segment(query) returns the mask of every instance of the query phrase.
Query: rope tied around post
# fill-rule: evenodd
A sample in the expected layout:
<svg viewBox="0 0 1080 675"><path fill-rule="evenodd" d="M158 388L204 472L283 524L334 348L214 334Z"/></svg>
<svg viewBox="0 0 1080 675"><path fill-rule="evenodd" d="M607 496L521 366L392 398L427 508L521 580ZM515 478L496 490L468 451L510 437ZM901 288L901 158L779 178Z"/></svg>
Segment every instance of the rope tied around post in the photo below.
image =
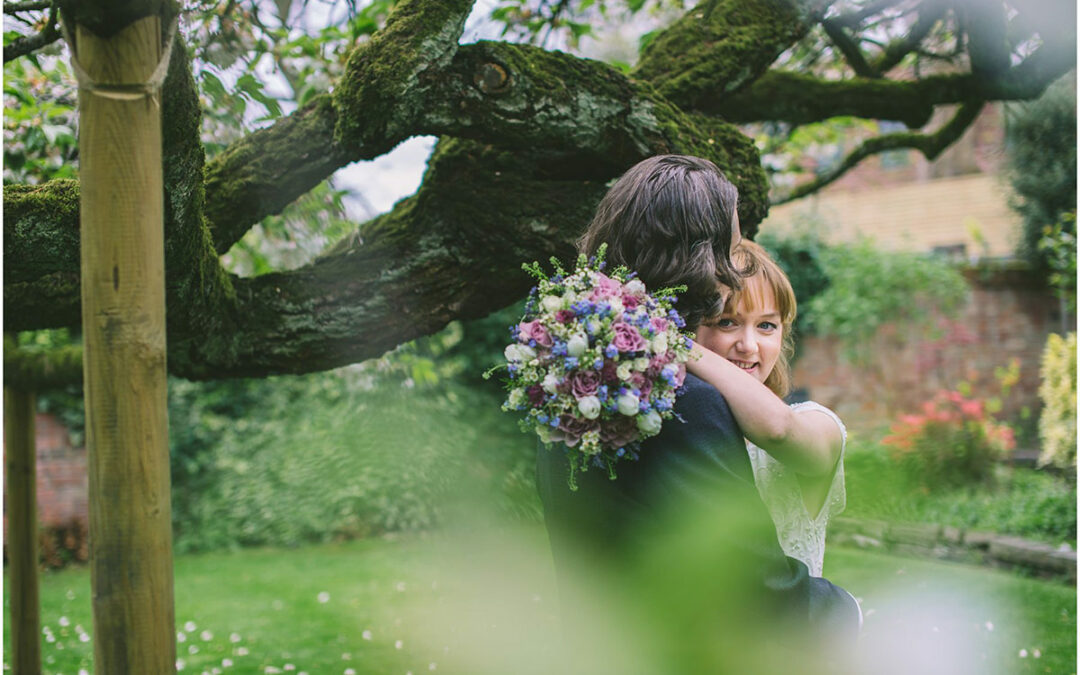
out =
<svg viewBox="0 0 1080 675"><path fill-rule="evenodd" d="M66 23L61 20L60 24L64 40L68 43L71 53L71 65L80 90L105 99L124 101L135 101L149 97L156 107L160 107L158 96L166 78L168 71L172 48L178 28L179 14L173 18L166 38L162 57L148 79L141 83L126 83L108 84L96 82L83 68L79 62L74 39Z"/></svg>

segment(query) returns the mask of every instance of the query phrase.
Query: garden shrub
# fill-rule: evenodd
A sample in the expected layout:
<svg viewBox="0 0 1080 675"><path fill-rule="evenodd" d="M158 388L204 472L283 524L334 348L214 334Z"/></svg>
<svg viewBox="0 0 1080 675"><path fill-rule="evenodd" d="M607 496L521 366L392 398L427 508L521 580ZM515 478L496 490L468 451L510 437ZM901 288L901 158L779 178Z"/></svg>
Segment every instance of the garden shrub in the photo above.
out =
<svg viewBox="0 0 1080 675"><path fill-rule="evenodd" d="M1044 406L1039 421L1039 438L1041 443L1040 464L1068 468L1076 466L1077 436L1077 404L1076 333L1070 333L1066 338L1052 333L1048 338L1043 355L1040 374L1042 381L1038 392Z"/></svg>
<svg viewBox="0 0 1080 675"><path fill-rule="evenodd" d="M901 416L882 443L888 448L893 459L914 483L926 489L988 481L992 476L994 463L1004 458L1015 445L1014 433L1010 427L995 420L984 401L967 396L959 391L941 391L930 401L925 402L920 413Z"/></svg>

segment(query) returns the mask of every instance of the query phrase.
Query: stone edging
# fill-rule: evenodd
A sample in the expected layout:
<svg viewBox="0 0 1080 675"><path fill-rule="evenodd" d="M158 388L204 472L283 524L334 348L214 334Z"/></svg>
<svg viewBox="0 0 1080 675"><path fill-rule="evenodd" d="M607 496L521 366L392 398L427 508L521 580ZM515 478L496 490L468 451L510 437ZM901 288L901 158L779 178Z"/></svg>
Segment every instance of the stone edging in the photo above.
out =
<svg viewBox="0 0 1080 675"><path fill-rule="evenodd" d="M925 523L889 523L885 521L836 517L829 522L829 542L867 549L875 549L920 557L956 560L996 567L1021 568L1041 576L1056 578L1075 584L1077 580L1077 552L1064 547L1059 549L1051 545L1011 536Z"/></svg>

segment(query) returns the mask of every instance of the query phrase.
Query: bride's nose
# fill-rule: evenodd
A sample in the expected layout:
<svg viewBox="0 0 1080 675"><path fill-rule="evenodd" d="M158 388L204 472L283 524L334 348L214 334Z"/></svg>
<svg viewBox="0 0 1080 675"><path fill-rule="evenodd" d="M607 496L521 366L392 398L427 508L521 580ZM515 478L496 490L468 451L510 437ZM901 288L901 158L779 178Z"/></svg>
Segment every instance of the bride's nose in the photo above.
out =
<svg viewBox="0 0 1080 675"><path fill-rule="evenodd" d="M758 351L756 338L752 330L748 328L744 328L740 333L736 341L735 346L738 353L745 354L754 354Z"/></svg>

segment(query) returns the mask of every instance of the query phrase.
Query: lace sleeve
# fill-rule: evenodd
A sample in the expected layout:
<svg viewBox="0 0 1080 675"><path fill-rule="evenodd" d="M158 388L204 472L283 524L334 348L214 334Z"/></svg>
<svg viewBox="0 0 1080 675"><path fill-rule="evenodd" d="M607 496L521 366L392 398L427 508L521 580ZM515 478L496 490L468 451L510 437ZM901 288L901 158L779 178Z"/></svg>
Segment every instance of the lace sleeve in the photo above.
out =
<svg viewBox="0 0 1080 675"><path fill-rule="evenodd" d="M844 481L844 458L846 447L846 440L847 434L845 425L833 411L813 401L806 401L790 405L792 410L796 412L811 410L825 414L833 420L840 429L842 441L841 450L824 504L819 516L825 522L833 516L842 512L846 506L846 491Z"/></svg>

